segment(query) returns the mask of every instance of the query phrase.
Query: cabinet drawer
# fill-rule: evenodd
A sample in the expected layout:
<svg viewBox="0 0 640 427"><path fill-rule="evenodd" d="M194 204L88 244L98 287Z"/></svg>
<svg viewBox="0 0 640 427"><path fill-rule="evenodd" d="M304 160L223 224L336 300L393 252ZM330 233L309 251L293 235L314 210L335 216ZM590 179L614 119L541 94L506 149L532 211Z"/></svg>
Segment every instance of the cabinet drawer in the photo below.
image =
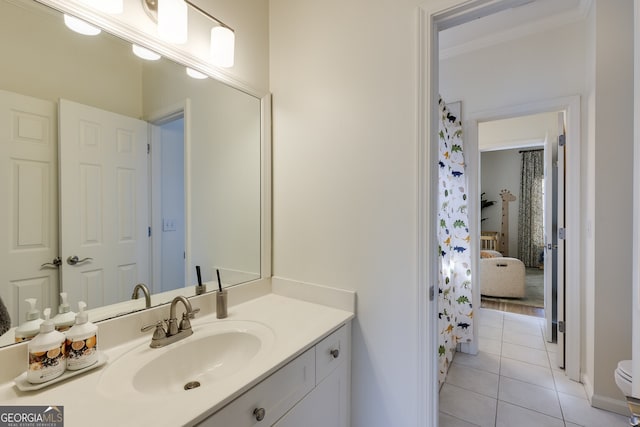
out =
<svg viewBox="0 0 640 427"><path fill-rule="evenodd" d="M347 326L344 325L316 345L316 383L319 383L335 369L339 365L344 361L348 359L347 330Z"/></svg>
<svg viewBox="0 0 640 427"><path fill-rule="evenodd" d="M312 389L315 385L315 353L313 347L244 394L198 425L212 427L238 427L271 426ZM264 418L259 422L254 411L264 410Z"/></svg>

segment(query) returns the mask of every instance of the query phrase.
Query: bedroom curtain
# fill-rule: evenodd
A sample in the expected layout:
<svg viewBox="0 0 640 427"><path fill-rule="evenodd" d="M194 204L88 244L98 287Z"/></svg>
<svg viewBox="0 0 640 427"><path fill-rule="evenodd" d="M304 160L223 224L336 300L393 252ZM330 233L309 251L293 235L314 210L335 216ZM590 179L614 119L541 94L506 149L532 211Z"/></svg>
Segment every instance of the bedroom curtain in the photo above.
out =
<svg viewBox="0 0 640 427"><path fill-rule="evenodd" d="M472 300L471 263L469 247L470 237L468 226L467 193L461 121L450 113L442 99L439 99L439 142L438 211L439 271L439 294L438 298L439 316L439 382L443 384L458 343L471 341L473 332L472 327Z"/></svg>
<svg viewBox="0 0 640 427"><path fill-rule="evenodd" d="M540 263L540 254L544 247L543 212L544 159L544 150L532 150L521 152L521 180L519 212L518 243L518 258L528 267L537 267Z"/></svg>

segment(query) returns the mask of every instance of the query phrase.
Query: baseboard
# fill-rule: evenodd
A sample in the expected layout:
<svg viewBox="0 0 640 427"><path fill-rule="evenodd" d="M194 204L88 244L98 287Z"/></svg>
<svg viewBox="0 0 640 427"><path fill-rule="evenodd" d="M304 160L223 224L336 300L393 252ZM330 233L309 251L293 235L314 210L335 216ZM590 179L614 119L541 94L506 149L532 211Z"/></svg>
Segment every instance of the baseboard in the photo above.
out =
<svg viewBox="0 0 640 427"><path fill-rule="evenodd" d="M630 414L627 404L625 400L621 400L613 399L609 397L601 396L594 394L591 400L591 405L594 407L617 413L624 416L629 416Z"/></svg>
<svg viewBox="0 0 640 427"><path fill-rule="evenodd" d="M593 387L592 383L590 379L586 374L582 374L581 379L581 381L585 389L586 395L587 393L587 398L591 404L593 393L594 395Z"/></svg>
<svg viewBox="0 0 640 427"><path fill-rule="evenodd" d="M586 394L591 406L619 414L625 416L629 416L629 410L626 401L598 395L594 393L592 383L589 377L583 374L581 378Z"/></svg>

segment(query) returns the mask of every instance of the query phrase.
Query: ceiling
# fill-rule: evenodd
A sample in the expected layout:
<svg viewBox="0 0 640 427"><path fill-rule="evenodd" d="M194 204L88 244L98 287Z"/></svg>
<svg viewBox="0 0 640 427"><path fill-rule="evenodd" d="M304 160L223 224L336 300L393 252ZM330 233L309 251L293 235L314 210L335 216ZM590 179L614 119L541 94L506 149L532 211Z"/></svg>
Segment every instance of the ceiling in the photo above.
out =
<svg viewBox="0 0 640 427"><path fill-rule="evenodd" d="M443 59L525 36L546 31L574 22L585 19L590 9L593 0L536 0L528 2L516 0L516 4L525 3L519 6L510 7L498 12L440 31L439 35L440 49L440 58Z"/></svg>

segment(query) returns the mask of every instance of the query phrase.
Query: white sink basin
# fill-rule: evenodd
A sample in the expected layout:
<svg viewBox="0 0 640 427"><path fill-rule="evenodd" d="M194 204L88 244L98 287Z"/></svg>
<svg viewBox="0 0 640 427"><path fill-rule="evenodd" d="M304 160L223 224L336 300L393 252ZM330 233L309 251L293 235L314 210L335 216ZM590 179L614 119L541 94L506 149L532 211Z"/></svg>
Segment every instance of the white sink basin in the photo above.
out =
<svg viewBox="0 0 640 427"><path fill-rule="evenodd" d="M103 371L97 388L100 392L114 398L125 397L134 394L152 397L156 395L166 395L170 393L184 393L194 389L206 388L241 372L250 365L252 361L269 351L273 345L274 335L271 329L261 323L245 321L217 321L193 327L193 335L162 348L153 349L149 347L150 340L125 353L110 363Z"/></svg>

